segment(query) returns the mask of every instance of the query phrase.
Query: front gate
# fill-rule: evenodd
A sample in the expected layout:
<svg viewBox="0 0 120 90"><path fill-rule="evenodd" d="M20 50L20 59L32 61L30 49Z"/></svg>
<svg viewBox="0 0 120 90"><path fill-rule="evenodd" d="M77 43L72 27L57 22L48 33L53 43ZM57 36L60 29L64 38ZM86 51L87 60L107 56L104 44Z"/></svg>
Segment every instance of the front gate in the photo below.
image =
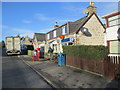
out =
<svg viewBox="0 0 120 90"><path fill-rule="evenodd" d="M104 76L109 77L107 78L113 79L118 75L120 75L120 56L108 56L104 61Z"/></svg>

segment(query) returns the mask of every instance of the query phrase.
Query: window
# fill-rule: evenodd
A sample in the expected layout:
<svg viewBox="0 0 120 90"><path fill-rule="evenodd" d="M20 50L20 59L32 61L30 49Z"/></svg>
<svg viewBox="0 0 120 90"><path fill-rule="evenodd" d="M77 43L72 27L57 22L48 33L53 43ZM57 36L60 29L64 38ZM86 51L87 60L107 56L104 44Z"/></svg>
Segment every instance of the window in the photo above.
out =
<svg viewBox="0 0 120 90"><path fill-rule="evenodd" d="M62 29L62 35L65 35L67 32L67 26L63 26Z"/></svg>
<svg viewBox="0 0 120 90"><path fill-rule="evenodd" d="M120 24L120 15L116 15L118 16L115 16L108 18L109 24L109 26L117 25Z"/></svg>
<svg viewBox="0 0 120 90"><path fill-rule="evenodd" d="M70 45L70 46L74 44L71 42L67 44Z"/></svg>
<svg viewBox="0 0 120 90"><path fill-rule="evenodd" d="M53 33L53 37L56 37L56 29Z"/></svg>
<svg viewBox="0 0 120 90"><path fill-rule="evenodd" d="M67 33L67 24L65 27L65 33Z"/></svg>
<svg viewBox="0 0 120 90"><path fill-rule="evenodd" d="M50 34L47 34L47 39L50 39Z"/></svg>
<svg viewBox="0 0 120 90"><path fill-rule="evenodd" d="M53 48L54 52L57 52L57 44L53 44Z"/></svg>

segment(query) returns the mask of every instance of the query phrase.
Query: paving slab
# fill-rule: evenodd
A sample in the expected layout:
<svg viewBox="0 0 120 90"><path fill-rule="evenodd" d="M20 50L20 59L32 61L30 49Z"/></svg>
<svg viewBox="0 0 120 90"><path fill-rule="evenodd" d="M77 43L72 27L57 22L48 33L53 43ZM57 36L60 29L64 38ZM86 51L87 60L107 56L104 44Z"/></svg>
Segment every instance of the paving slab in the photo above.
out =
<svg viewBox="0 0 120 90"><path fill-rule="evenodd" d="M37 71L43 75L48 79L55 85L60 88L118 88L120 83L115 81L113 82L110 80L104 77L91 73L81 70L73 68L66 66L58 66L57 63L42 59L41 59L40 63L39 61L32 62L32 61L30 56L22 56L23 60L33 68ZM111 86L111 83L115 83L113 84Z"/></svg>

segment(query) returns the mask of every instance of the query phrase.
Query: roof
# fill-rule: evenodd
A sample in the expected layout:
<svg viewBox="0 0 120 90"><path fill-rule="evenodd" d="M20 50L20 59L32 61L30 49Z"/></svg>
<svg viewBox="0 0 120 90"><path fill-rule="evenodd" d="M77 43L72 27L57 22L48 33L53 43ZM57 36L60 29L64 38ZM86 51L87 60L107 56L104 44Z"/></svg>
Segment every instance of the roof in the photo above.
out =
<svg viewBox="0 0 120 90"><path fill-rule="evenodd" d="M109 17L120 14L120 10L116 11L110 13L103 16L101 17L104 18Z"/></svg>
<svg viewBox="0 0 120 90"><path fill-rule="evenodd" d="M97 13L92 13L91 15L87 17L82 21L81 22L81 23L77 29L76 28L77 31L76 32L77 34L80 30L80 28L82 28L93 15L95 15L100 23L103 27L105 30L106 28L105 27L100 20L96 14Z"/></svg>
<svg viewBox="0 0 120 90"><path fill-rule="evenodd" d="M43 33L34 33L34 36L36 36L37 41L45 41L45 34Z"/></svg>
<svg viewBox="0 0 120 90"><path fill-rule="evenodd" d="M100 20L96 14L97 13L95 13L90 14L92 15L86 16L73 22L68 22L69 26L69 34L76 33L78 33L80 29L80 27L81 29L83 25L85 25L88 20L94 15L96 16L99 22L100 22L104 29L105 29L105 27ZM57 29L57 28L56 28L52 30L47 33L47 34ZM65 25L67 24L68 23L64 24L59 27L58 28L60 28Z"/></svg>
<svg viewBox="0 0 120 90"><path fill-rule="evenodd" d="M68 22L60 26L59 27L52 30L48 32L47 33L47 34L59 28L60 28L68 23L70 27L69 26L70 30L70 33L72 33L76 31L78 30L76 30L79 25L83 23L82 22L86 19L87 16L86 16L82 18L73 22ZM74 26L71 26L71 24L74 24Z"/></svg>
<svg viewBox="0 0 120 90"><path fill-rule="evenodd" d="M50 31L45 34L47 34L56 30L59 28L61 28L61 27L66 25L67 23L64 24L58 27L53 29Z"/></svg>
<svg viewBox="0 0 120 90"><path fill-rule="evenodd" d="M30 39L27 35L23 40L24 41L20 44L28 45L32 45L31 41L30 43Z"/></svg>
<svg viewBox="0 0 120 90"><path fill-rule="evenodd" d="M68 32L72 33L76 32L78 28L78 27L82 25L85 20L86 22L87 16L86 16L73 22L69 22L70 26L69 24L70 31Z"/></svg>

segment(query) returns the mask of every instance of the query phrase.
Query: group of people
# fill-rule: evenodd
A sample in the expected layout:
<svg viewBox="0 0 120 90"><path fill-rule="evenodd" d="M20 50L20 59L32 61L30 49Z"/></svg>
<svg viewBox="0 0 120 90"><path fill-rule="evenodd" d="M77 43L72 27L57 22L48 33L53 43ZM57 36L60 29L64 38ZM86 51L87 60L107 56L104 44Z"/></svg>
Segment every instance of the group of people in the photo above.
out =
<svg viewBox="0 0 120 90"><path fill-rule="evenodd" d="M36 50L36 48L33 52L32 61L38 61L36 60L40 61L40 50Z"/></svg>
<svg viewBox="0 0 120 90"><path fill-rule="evenodd" d="M35 49L33 52L33 56L32 61L38 61L36 60L40 61L40 50ZM48 52L48 53L50 57L51 60L53 53L53 51L54 51L50 46Z"/></svg>

